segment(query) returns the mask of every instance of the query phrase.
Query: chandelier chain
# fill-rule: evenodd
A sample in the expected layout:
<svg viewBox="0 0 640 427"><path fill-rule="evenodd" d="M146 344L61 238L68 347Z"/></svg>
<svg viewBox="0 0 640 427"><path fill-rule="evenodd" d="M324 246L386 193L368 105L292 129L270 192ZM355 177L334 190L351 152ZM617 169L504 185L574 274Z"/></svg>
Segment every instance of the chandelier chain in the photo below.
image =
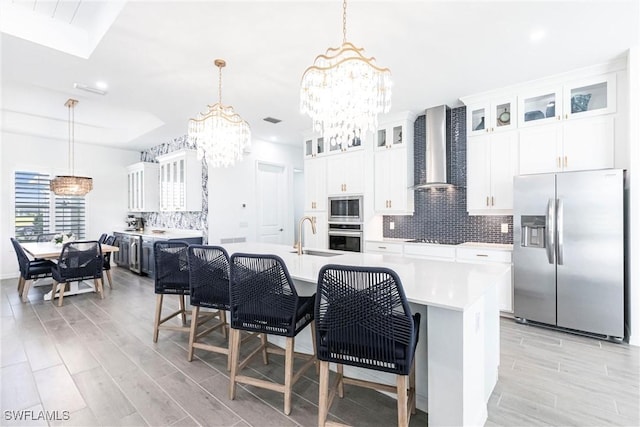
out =
<svg viewBox="0 0 640 427"><path fill-rule="evenodd" d="M343 0L343 44L346 43L347 39L346 35L347 29L346 31L347 25L347 4L346 0Z"/></svg>
<svg viewBox="0 0 640 427"><path fill-rule="evenodd" d="M219 104L222 105L222 65L218 65L219 71L218 87L219 91Z"/></svg>
<svg viewBox="0 0 640 427"><path fill-rule="evenodd" d="M73 136L73 116L72 111L73 113L72 103L68 101L68 121L69 125L68 130L68 165L72 176L74 175L73 158L73 146L72 142Z"/></svg>

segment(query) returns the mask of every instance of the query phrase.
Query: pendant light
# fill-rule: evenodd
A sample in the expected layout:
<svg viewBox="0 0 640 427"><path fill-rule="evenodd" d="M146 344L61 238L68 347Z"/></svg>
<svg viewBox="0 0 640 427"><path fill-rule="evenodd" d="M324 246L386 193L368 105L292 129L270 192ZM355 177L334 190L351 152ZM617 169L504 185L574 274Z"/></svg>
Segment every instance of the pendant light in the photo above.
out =
<svg viewBox="0 0 640 427"><path fill-rule="evenodd" d="M92 178L88 177L74 176L74 127L75 123L74 114L75 105L79 102L74 99L68 99L64 105L68 108L68 120L69 124L68 128L69 150L68 164L69 162L70 175L64 175L56 176L50 183L50 190L57 195L66 196L83 196L92 190Z"/></svg>

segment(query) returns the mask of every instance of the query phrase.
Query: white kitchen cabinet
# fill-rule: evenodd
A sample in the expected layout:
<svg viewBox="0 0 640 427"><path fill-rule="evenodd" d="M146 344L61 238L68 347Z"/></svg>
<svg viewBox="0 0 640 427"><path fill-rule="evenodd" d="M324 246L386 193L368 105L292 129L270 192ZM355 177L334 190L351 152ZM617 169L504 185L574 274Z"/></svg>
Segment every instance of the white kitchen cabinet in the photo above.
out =
<svg viewBox="0 0 640 427"><path fill-rule="evenodd" d="M316 156L325 154L326 150L326 145L323 137L316 134L308 134L304 140L304 152L305 158L318 157Z"/></svg>
<svg viewBox="0 0 640 427"><path fill-rule="evenodd" d="M610 168L614 167L614 118L611 114L607 116L587 117L574 120L559 121L545 126L527 128L520 131L519 153L519 174L527 174Z"/></svg>
<svg viewBox="0 0 640 427"><path fill-rule="evenodd" d="M496 263L509 264L510 268L510 274L503 281L498 284L498 301L500 311L509 313L513 313L513 296L512 257L511 250L480 247L469 246L465 247L461 245L456 248L456 262L475 263Z"/></svg>
<svg viewBox="0 0 640 427"><path fill-rule="evenodd" d="M337 195L360 194L364 193L364 150L357 150L352 152L347 152L327 157L327 196Z"/></svg>
<svg viewBox="0 0 640 427"><path fill-rule="evenodd" d="M568 81L560 85L524 92L518 96L518 126L522 128L539 125L556 121L576 119L608 114L616 112L616 79L615 72Z"/></svg>
<svg viewBox="0 0 640 427"><path fill-rule="evenodd" d="M454 262L456 258L456 250L454 246L434 244L414 243L404 243L404 256L441 261L449 261Z"/></svg>
<svg viewBox="0 0 640 427"><path fill-rule="evenodd" d="M479 135L487 133L498 132L513 130L517 125L516 102L515 96L485 102L468 106L467 109L467 136Z"/></svg>
<svg viewBox="0 0 640 427"><path fill-rule="evenodd" d="M393 215L410 215L414 213L414 151L413 147L415 114L407 112L385 117L390 121L382 121L374 139L374 209L376 214Z"/></svg>
<svg viewBox="0 0 640 427"><path fill-rule="evenodd" d="M305 222L303 225L302 231L303 239L302 238L303 248L326 249L328 248L328 231L327 216L326 212L316 211L306 211L305 216L315 217L316 226L316 233L312 234L312 229L309 223Z"/></svg>
<svg viewBox="0 0 640 427"><path fill-rule="evenodd" d="M202 163L197 159L196 150L179 150L163 155L156 157L160 165L160 211L202 211Z"/></svg>
<svg viewBox="0 0 640 427"><path fill-rule="evenodd" d="M305 210L310 212L321 211L326 211L327 205L327 158L322 157L318 158L307 158L304 163L305 167L304 175L305 185Z"/></svg>
<svg viewBox="0 0 640 427"><path fill-rule="evenodd" d="M518 174L518 131L490 134L469 137L467 141L467 209L470 215L503 215L512 213L513 205L513 177Z"/></svg>
<svg viewBox="0 0 640 427"><path fill-rule="evenodd" d="M127 209L131 212L145 212L158 210L158 176L159 166L157 163L139 162L127 167L127 192L128 198Z"/></svg>
<svg viewBox="0 0 640 427"><path fill-rule="evenodd" d="M403 243L398 242L376 241L365 241L365 245L364 250L365 253L377 253L399 255L403 255Z"/></svg>

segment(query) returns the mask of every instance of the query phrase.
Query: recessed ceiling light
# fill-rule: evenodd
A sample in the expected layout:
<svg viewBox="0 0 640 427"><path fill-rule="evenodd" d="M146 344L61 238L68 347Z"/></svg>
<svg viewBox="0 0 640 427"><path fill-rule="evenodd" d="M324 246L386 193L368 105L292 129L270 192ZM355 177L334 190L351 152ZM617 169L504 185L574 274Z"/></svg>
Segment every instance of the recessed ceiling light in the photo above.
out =
<svg viewBox="0 0 640 427"><path fill-rule="evenodd" d="M263 120L271 123L276 124L282 121L282 120L275 118L269 116L269 117L264 118Z"/></svg>
<svg viewBox="0 0 640 427"><path fill-rule="evenodd" d="M543 39L546 35L546 31L542 29L538 29L531 32L529 37L531 42L538 42Z"/></svg>
<svg viewBox="0 0 640 427"><path fill-rule="evenodd" d="M106 82L102 81L98 81L95 83L95 87L98 89L103 90L107 90L108 88L108 86Z"/></svg>
<svg viewBox="0 0 640 427"><path fill-rule="evenodd" d="M89 86L81 83L74 83L74 88L88 92L101 95L106 95L107 92L98 88Z"/></svg>

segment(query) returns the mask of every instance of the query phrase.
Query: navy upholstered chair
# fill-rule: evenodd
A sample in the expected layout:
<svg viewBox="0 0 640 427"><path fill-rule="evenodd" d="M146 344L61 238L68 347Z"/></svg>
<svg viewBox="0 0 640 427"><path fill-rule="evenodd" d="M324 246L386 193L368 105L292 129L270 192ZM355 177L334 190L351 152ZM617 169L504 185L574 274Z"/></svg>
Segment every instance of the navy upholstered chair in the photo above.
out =
<svg viewBox="0 0 640 427"><path fill-rule="evenodd" d="M213 331L221 329L224 337L228 339L228 327L226 311L230 309L229 298L229 256L225 249L219 246L189 245L188 250L189 280L190 290L190 302L192 309L188 354L188 361L193 359L194 348L220 353L227 355L227 369L230 369L230 353L228 344L226 348L202 342L201 339ZM207 316L200 316L200 308L216 310ZM216 317L218 322L209 326L206 322ZM207 328L199 332L198 328L203 324Z"/></svg>
<svg viewBox="0 0 640 427"><path fill-rule="evenodd" d="M33 280L36 279L52 276L52 268L56 266L52 261L46 260L30 260L19 242L14 238L10 238L12 244L16 253L19 266L20 274L17 288L19 296L21 296L23 303L27 301L29 289Z"/></svg>
<svg viewBox="0 0 640 427"><path fill-rule="evenodd" d="M102 244L107 242L108 234L106 233L102 233L98 240L98 242Z"/></svg>
<svg viewBox="0 0 640 427"><path fill-rule="evenodd" d="M329 363L336 363L338 375L336 382L339 396L343 398L344 384L353 384L397 393L398 417L398 426L408 426L410 413L415 413L415 369L414 356L418 338L420 313L412 315L399 278L394 271L384 268L337 265L328 265L320 269L316 295L315 312L317 357L320 363L319 426L324 426L331 402L328 394L329 378ZM360 380L354 381L344 375L343 364L396 374L396 387Z"/></svg>
<svg viewBox="0 0 640 427"><path fill-rule="evenodd" d="M157 342L160 329L166 329L187 332L191 330L187 325L185 303L185 295L189 295L190 291L189 284L189 277L188 256L187 252L188 244L181 241L155 241L154 246L155 280L156 306L154 324L153 341ZM177 295L179 300L179 309L162 319L162 308L164 295ZM182 326L173 325L164 323L177 316L181 316Z"/></svg>
<svg viewBox="0 0 640 427"><path fill-rule="evenodd" d="M298 295L288 271L281 258L274 255L263 255L236 253L230 257L230 275L231 355L230 398L235 399L236 383L242 383L277 391L284 394L284 413L288 415L291 411L291 389L295 382L315 361L315 355L294 353L294 340L297 334L310 323L313 335L313 318L314 296L302 297ZM245 375L239 375L239 371L246 365L251 358L262 352L264 364L268 364L268 353L285 354L284 385ZM240 343L240 330L259 334L262 340L262 345L256 349L239 363ZM266 338L267 334L286 337L286 351L269 344ZM294 356L304 357L306 361L293 376Z"/></svg>
<svg viewBox="0 0 640 427"><path fill-rule="evenodd" d="M64 244L56 266L52 269L53 283L51 299L53 303L57 291L59 290L59 297L58 306L62 306L65 288L66 284L72 282L92 279L94 281L95 289L103 300L104 296L102 282L102 270L104 260L100 245L97 241L72 241Z"/></svg>

